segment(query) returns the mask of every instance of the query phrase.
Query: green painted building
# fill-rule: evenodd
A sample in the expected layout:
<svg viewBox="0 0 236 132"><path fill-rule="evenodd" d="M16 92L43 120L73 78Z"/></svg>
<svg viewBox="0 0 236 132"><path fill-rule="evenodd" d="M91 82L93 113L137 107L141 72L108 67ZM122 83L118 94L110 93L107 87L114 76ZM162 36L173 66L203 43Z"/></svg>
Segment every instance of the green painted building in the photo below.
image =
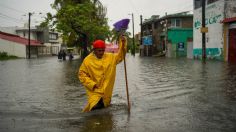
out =
<svg viewBox="0 0 236 132"><path fill-rule="evenodd" d="M188 40L192 40L193 38L193 29L191 28L169 28L167 33L168 43L167 51L168 57L187 57L187 52L191 54L192 54L192 50L191 45L189 49L188 47L189 45Z"/></svg>

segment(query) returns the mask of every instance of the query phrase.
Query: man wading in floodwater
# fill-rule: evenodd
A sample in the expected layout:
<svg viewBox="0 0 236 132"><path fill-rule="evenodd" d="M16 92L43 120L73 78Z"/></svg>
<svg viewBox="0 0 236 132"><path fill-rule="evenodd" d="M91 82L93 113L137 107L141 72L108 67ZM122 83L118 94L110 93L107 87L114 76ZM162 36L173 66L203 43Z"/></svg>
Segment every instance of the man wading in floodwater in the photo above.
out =
<svg viewBox="0 0 236 132"><path fill-rule="evenodd" d="M127 42L126 38L122 36L119 40L119 48L118 53L112 54L114 53L104 53L105 51L105 42L101 40L96 40L93 44L93 52L88 55L84 60L80 67L78 74L79 79L86 89L86 91L88 98L88 102L84 109L83 108L83 112L87 112L93 110L102 108L107 107L110 105L115 79L116 73L116 65L122 61L126 52L127 46Z"/></svg>

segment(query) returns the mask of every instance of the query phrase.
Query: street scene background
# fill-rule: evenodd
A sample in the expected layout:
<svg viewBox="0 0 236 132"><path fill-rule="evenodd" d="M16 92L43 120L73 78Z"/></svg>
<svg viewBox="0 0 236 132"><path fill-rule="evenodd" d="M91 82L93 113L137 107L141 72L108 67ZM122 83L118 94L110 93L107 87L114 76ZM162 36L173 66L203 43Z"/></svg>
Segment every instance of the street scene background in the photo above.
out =
<svg viewBox="0 0 236 132"><path fill-rule="evenodd" d="M56 57L45 57L38 59L21 59L4 61L0 61L0 132L26 132L30 131L39 132L86 132L91 131L102 132L111 131L118 132L125 131L136 132L151 131L174 132L186 131L187 132L203 132L207 131L222 132L232 132L236 131L236 93L235 89L236 85L236 65L218 61L209 61L205 64L197 60L191 60L183 58L176 59L157 57L147 57L131 56L129 53L126 58L127 62L128 81L131 106L131 110L130 114L128 113L125 87L124 63L120 63L117 68L117 76L115 84L111 106L107 108L86 113L81 113L82 109L86 103L86 97L84 88L77 78L77 70L82 62L78 59L71 61L58 61Z"/></svg>

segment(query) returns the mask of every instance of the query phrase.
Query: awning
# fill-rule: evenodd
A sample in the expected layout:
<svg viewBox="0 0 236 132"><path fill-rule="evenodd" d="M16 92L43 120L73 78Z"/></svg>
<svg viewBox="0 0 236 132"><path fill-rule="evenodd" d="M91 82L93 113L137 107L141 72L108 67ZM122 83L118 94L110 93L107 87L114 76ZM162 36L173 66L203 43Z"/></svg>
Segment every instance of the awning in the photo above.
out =
<svg viewBox="0 0 236 132"><path fill-rule="evenodd" d="M222 21L220 22L223 23L236 22L236 17L231 17L233 18L226 18Z"/></svg>

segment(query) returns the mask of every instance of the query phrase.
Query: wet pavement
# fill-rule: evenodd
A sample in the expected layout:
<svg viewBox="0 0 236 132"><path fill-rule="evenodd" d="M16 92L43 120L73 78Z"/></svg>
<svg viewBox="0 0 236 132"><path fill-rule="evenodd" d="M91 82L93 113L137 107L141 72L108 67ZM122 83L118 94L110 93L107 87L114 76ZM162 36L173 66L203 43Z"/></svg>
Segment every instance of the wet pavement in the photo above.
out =
<svg viewBox="0 0 236 132"><path fill-rule="evenodd" d="M137 55L134 57L127 55L127 65L129 86L131 105L131 113L127 113L127 108L125 83L123 63L119 64L117 68L117 76L112 101L112 105L108 108L87 113L80 113L86 102L85 90L78 80L76 75L76 71L81 62L78 60L68 61L58 61L56 57L49 57L27 60L23 59L4 61L0 61L0 132L87 132L91 131L102 132L127 132L142 132L146 131L151 132L155 131L162 132L206 132L210 131L219 132L236 132L236 65L223 62L213 61L209 61L205 64L197 60L160 58L156 57L145 57L141 58Z"/></svg>

